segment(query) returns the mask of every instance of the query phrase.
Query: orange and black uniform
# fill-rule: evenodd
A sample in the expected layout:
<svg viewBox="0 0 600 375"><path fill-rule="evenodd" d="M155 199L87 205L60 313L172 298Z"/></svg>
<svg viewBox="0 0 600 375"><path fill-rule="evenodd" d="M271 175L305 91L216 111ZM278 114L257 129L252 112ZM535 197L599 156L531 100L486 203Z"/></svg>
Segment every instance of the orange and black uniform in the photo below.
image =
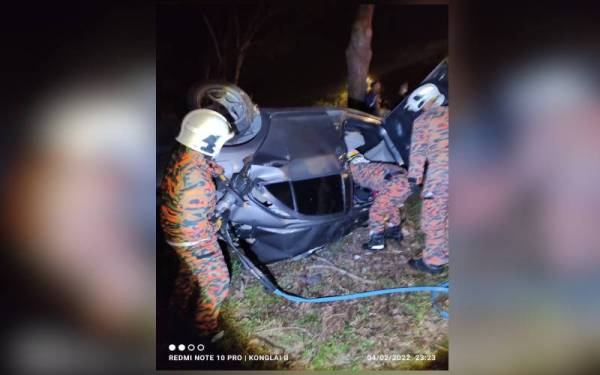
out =
<svg viewBox="0 0 600 375"><path fill-rule="evenodd" d="M398 166L390 163L369 162L365 163L360 163L350 164L353 180L359 185L370 189L374 191L376 196L372 205L369 211L369 227L372 234L379 233L383 233L387 227L399 226L401 223L400 209L406 200L411 194L411 190L405 172Z"/></svg>
<svg viewBox="0 0 600 375"><path fill-rule="evenodd" d="M411 144L410 163L408 178L413 178L419 185L423 180L426 161L427 169L422 193L423 203L421 217L421 228L425 235L425 249L423 253L423 261L429 266L440 266L448 263L448 165L449 143L449 112L448 107L435 107L424 112L414 121Z"/></svg>
<svg viewBox="0 0 600 375"><path fill-rule="evenodd" d="M197 283L200 290L196 308L195 323L200 333L211 333L218 329L218 317L221 304L228 294L230 281L227 266L217 240L216 228L210 220L214 214L216 203L216 191L213 179L224 173L222 168L206 156L179 144L173 154L162 182L162 204L160 208L160 221L168 242L174 249L180 258L181 270L175 285L176 292L188 302L193 293L193 285Z"/></svg>

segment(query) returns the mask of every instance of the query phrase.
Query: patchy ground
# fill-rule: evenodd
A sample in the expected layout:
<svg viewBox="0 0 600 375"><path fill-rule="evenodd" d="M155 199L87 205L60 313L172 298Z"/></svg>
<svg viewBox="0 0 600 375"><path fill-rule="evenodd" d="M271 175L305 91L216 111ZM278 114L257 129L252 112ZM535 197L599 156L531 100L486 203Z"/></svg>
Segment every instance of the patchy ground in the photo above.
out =
<svg viewBox="0 0 600 375"><path fill-rule="evenodd" d="M429 293L382 296L343 302L314 304L290 302L265 291L261 284L234 260L231 293L224 310L226 333L219 346L236 348L246 353L288 354L289 361L269 364L267 368L314 369L394 369L447 368L448 334L448 322L432 307ZM296 261L285 261L269 266L281 286L288 291L305 296L322 296L401 286L424 285L435 285L447 280L447 273L434 276L417 273L409 269L406 263L411 256L419 254L423 244L423 236L418 230L419 200L413 199L407 203L406 221L404 225L405 239L400 243L391 240L384 251L368 255L360 247L367 240L368 232L366 228L359 229L339 242L309 257ZM394 361L371 360L370 355L397 355ZM443 297L442 305L447 306L447 298ZM417 360L415 355L425 355Z"/></svg>

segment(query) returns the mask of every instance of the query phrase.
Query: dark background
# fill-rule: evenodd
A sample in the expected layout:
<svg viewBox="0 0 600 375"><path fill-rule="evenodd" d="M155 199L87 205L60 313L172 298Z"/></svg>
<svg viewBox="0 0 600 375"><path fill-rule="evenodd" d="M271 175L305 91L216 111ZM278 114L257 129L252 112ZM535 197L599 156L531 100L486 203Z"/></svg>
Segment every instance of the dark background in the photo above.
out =
<svg viewBox="0 0 600 375"><path fill-rule="evenodd" d="M261 43L251 49L242 68L239 85L260 107L312 106L318 100L334 96L345 88L346 80L346 65L345 54L357 5L339 1L296 3L275 2L269 3L276 12L258 32L257 38ZM220 4L207 2L198 4L171 3L159 5L157 15L157 70L158 144L168 140L163 137L172 138L182 116L189 110L187 98L190 87L206 79L206 65L215 59L215 49L203 19L205 14L215 29L237 9L242 20L253 12L255 5L244 3ZM448 9L446 5L412 5L376 4L373 20L371 75L383 82L384 96L392 105L398 101L398 88L407 81L411 90L447 55L448 41Z"/></svg>
<svg viewBox="0 0 600 375"><path fill-rule="evenodd" d="M497 373L532 374L598 373L599 333L598 273L571 277L554 273L549 277L539 277L539 256L504 226L495 228L496 238L483 237L483 246L461 246L460 239L467 235L451 224L451 247L453 252L451 354L450 373L465 374ZM37 134L39 126L25 126L19 115L36 112L36 99L45 97L47 87L63 89L69 81L96 78L99 68L119 70L131 64L128 53L138 60L139 68L154 71L155 53L159 54L158 68L159 102L162 106L169 97L173 107L185 108L183 91L193 78L184 73L185 59L173 60L174 71L166 72L164 43L168 40L168 30L156 33L155 22L164 27L165 17L172 13L163 5L146 4L99 6L89 2L10 3L2 9L0 26L2 43L3 107L8 113L3 129L2 163L6 165L22 160L21 142L15 142L14 133L26 131L25 136ZM593 3L571 2L558 5L545 2L482 2L450 1L450 42L452 94L454 106L452 111L451 152L452 217L472 198L460 192L464 184L477 185L481 181L460 173L466 162L455 153L468 140L487 152L499 137L479 138L472 136L490 125L485 123L463 132L458 131L481 105L478 99L491 95L485 88L492 81L506 79L509 69L536 53L559 53L570 58L598 58L598 6ZM57 334L26 347L37 355L24 357L27 364L38 365L39 370L19 373L116 373L135 366L140 373L149 373L154 367L154 331L155 310L147 309L116 336L77 321L70 302L65 304L63 287L38 282L40 272L21 259L18 267L6 258L23 254L20 247L5 243L2 261L3 300L2 317L6 329L0 340L2 347L15 349L14 332L25 331L41 316ZM246 86L255 57L250 57L242 75L242 84L261 105L276 105L261 100L276 100L283 92L275 92L272 98L259 98L259 91L268 92L269 85ZM373 69L381 57L379 44L381 19L387 17L380 3L374 18ZM67 338L84 351L84 356L65 350L65 355L56 357L57 350ZM137 174L156 171L154 160L142 152L139 159L146 161ZM149 297L155 296L156 273L150 272L144 279ZM280 55L264 72L271 85L276 85L280 80L271 74L273 67L285 59ZM337 54L336 69L323 77L346 71L343 55ZM141 337L131 332L141 322L147 322L151 328ZM3 167L3 187L12 186L15 176ZM425 20L410 37L427 33L433 25ZM351 24L340 21L346 37L338 47L343 52ZM14 350L3 350L2 364L10 365ZM493 169L496 164L477 154L483 169ZM572 141L564 143L569 155L579 153ZM286 78L301 83L308 79L291 72ZM353 12L338 7L349 23ZM8 231L14 230L10 215L3 227ZM155 194L155 184L148 184L144 194ZM155 259L154 247L147 247L147 259ZM391 40L399 52L405 39ZM581 181L595 188L593 180L582 175ZM100 348L81 345L78 336ZM94 295L98 291L79 286L82 291ZM153 226L146 235L152 240L156 235ZM31 227L30 236L38 236L38 228ZM536 223L527 223L522 229L527 232ZM166 91L165 79L171 80L173 86ZM104 349L117 352L111 357L106 357ZM147 132L153 132L154 121L149 121ZM201 45L202 34L190 46ZM64 272L75 266L70 262L64 265ZM61 105L70 105L69 99L59 99ZM527 63L535 67L540 61L531 59ZM129 89L127 81L121 81L122 90ZM519 160L513 160L508 167L518 167ZM155 112L155 107L147 107L151 118ZM599 80L598 73L589 76L590 80ZM155 82L153 78L147 80L151 90ZM97 171L97 166L89 165L90 171ZM300 89L291 96L300 98ZM540 237L532 230L529 237ZM322 24L331 23L324 18Z"/></svg>

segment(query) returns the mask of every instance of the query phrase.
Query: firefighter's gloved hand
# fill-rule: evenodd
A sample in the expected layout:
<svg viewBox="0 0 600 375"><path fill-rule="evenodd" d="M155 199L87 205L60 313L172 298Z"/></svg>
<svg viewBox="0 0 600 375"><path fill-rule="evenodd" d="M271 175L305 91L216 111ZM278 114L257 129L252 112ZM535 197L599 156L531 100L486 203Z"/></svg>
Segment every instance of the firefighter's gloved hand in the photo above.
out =
<svg viewBox="0 0 600 375"><path fill-rule="evenodd" d="M226 188L228 184L228 179L223 175L218 175L215 179L215 183L217 190L221 190Z"/></svg>
<svg viewBox="0 0 600 375"><path fill-rule="evenodd" d="M369 160L364 157L359 151L354 149L354 150L349 151L347 154L347 162L354 165L361 164L369 163Z"/></svg>
<svg viewBox="0 0 600 375"><path fill-rule="evenodd" d="M217 162L213 160L209 160L208 163L211 169L211 171L214 177L216 177L224 175L224 170Z"/></svg>
<svg viewBox="0 0 600 375"><path fill-rule="evenodd" d="M217 216L219 217L215 217L213 221L214 229L215 227L216 231L220 230L220 229L222 225L223 221L221 216Z"/></svg>
<svg viewBox="0 0 600 375"><path fill-rule="evenodd" d="M408 180L410 187L412 193L415 194L419 192L419 188L418 186L415 178L410 177Z"/></svg>
<svg viewBox="0 0 600 375"><path fill-rule="evenodd" d="M216 209L215 211L217 215L220 215L231 208L235 203L236 199L235 195L231 192L227 191L223 197L217 202Z"/></svg>

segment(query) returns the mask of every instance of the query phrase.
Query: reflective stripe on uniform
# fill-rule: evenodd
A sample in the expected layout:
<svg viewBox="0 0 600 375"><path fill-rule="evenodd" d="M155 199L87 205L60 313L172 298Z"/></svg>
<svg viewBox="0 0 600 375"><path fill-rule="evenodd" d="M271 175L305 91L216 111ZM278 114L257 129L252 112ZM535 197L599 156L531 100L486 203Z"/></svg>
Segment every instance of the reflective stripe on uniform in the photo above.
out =
<svg viewBox="0 0 600 375"><path fill-rule="evenodd" d="M210 238L205 238L207 239L202 239L197 241L179 242L166 241L169 245L176 246L187 247L196 245L200 243L201 242L205 242L210 240Z"/></svg>

